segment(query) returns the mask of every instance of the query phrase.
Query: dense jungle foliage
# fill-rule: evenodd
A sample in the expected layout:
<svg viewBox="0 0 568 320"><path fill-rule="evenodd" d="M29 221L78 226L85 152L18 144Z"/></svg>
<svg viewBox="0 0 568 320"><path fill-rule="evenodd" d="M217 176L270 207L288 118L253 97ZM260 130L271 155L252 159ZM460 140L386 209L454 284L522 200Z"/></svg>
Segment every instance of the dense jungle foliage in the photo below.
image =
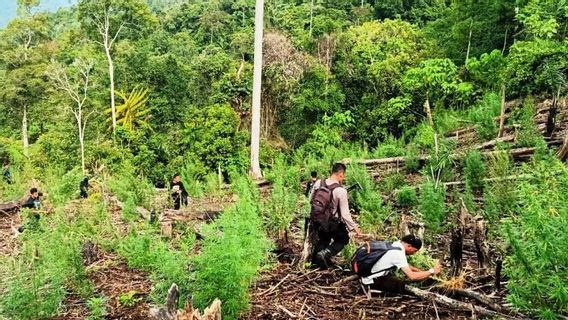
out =
<svg viewBox="0 0 568 320"><path fill-rule="evenodd" d="M351 159L346 182L360 186L351 196L363 230L378 233L393 216L392 204L385 204L381 195L395 194L396 205L422 219L430 231L445 231L456 204L444 204L447 191L442 183L462 179L466 182L461 196L469 209L491 222L489 236L504 256L510 301L516 309L546 320L568 315L568 252L562 248L567 234L568 206L564 198L568 189L568 170L546 146L533 121L536 100L566 96L568 67L568 2L563 0L384 0L266 0L261 125L261 166L274 191L262 202L254 184L245 177L249 167L255 1L251 0L166 0L79 0L76 5L52 13L36 12L39 0L18 0L18 16L0 31L0 163L10 162L13 184L0 183L0 202L18 199L25 195L34 179L48 195L54 212L19 239L23 244L18 254L0 257L0 319L45 319L57 314L69 290L87 299L92 319L104 319L105 297L98 296L85 274L79 251L86 238L125 258L129 266L148 272L154 284L151 298L162 303L172 281L182 288L182 300L190 296L200 309L220 297L228 319L237 319L248 307L248 289L259 271L270 267L272 246L268 236L290 231L292 221L307 214L306 202L299 184L314 170L326 175L332 162ZM156 226L137 220L135 206L153 209L154 183L167 182L178 171L192 197L230 192L222 187L227 182L239 199L205 230L199 256L191 256L197 240L191 231L183 229L181 238L164 240ZM507 156L484 157L475 149L458 161L450 156L457 146L437 138L460 127L473 126L482 142L497 137L502 95L508 100L522 99L523 106L514 111L507 124L518 126L516 146L538 148L532 160L517 167ZM121 217L132 226L127 236L118 233L100 190L78 205L68 205L78 194L78 183L86 173L126 204ZM377 185L357 159L406 156L403 171L425 177L418 186L409 186L400 172L383 177ZM490 178L528 175L532 178L512 183ZM484 207L474 202L474 197L484 197ZM33 215L25 210L20 212L26 221ZM424 105L432 106L431 122ZM420 156L430 155L423 167ZM220 276L210 265L224 270Z"/></svg>

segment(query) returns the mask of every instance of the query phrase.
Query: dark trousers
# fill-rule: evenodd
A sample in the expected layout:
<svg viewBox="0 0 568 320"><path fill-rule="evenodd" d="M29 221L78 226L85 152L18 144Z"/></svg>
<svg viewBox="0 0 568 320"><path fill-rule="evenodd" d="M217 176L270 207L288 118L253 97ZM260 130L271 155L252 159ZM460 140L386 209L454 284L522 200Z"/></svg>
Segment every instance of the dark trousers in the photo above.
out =
<svg viewBox="0 0 568 320"><path fill-rule="evenodd" d="M368 285L369 288L373 290L377 290L385 292L401 294L407 292L405 288L406 282L398 278L391 274L381 277L375 278L373 284Z"/></svg>
<svg viewBox="0 0 568 320"><path fill-rule="evenodd" d="M317 236L314 242L314 249L312 253L312 263L320 267L324 267L332 262L330 261L321 261L316 254L321 251L327 249L330 251L329 258L330 258L338 254L349 242L349 233L344 223L340 222L332 222L327 230L316 224L314 227L314 232Z"/></svg>
<svg viewBox="0 0 568 320"><path fill-rule="evenodd" d="M181 206L182 203L187 206L188 202L188 197L183 195L178 195L173 197L174 204L174 208L175 210L179 210Z"/></svg>

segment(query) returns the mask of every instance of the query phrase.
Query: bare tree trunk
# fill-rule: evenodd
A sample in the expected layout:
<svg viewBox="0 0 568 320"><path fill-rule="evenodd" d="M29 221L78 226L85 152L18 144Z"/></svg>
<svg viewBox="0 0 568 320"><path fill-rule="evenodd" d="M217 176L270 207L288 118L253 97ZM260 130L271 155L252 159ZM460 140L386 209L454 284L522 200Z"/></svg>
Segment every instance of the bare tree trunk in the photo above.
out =
<svg viewBox="0 0 568 320"><path fill-rule="evenodd" d="M468 45L467 49L465 63L466 61L466 64L469 59L471 44L472 33L473 19L470 24L470 27L468 41Z"/></svg>
<svg viewBox="0 0 568 320"><path fill-rule="evenodd" d="M79 122L79 137L81 153L81 162L82 172L85 173L85 159L84 142L84 132L81 128L80 126L81 124Z"/></svg>
<svg viewBox="0 0 568 320"><path fill-rule="evenodd" d="M313 20L314 4L315 0L313 0L311 1L310 12L310 18L309 33L309 37L312 38Z"/></svg>
<svg viewBox="0 0 568 320"><path fill-rule="evenodd" d="M113 133L116 133L117 122L116 115L115 97L114 74L114 66L112 58L110 51L110 47L107 45L105 45L105 51L108 61L109 76L110 84L111 107L112 119Z"/></svg>
<svg viewBox="0 0 568 320"><path fill-rule="evenodd" d="M259 161L260 141L260 124L262 77L262 58L263 34L264 0L256 0L255 13L255 18L254 65L253 88L251 139L251 174L256 179L262 178Z"/></svg>
<svg viewBox="0 0 568 320"><path fill-rule="evenodd" d="M558 158L563 161L565 160L568 154L568 130L565 135L564 141L562 147L558 150L557 155ZM563 103L565 106L566 100L566 99L564 99Z"/></svg>
<svg viewBox="0 0 568 320"><path fill-rule="evenodd" d="M504 42L501 54L504 55L506 47L507 42L508 30L508 26L505 33L505 35Z"/></svg>
<svg viewBox="0 0 568 320"><path fill-rule="evenodd" d="M56 88L64 92L75 102L76 108L70 107L70 111L74 116L77 124L78 136L80 144L81 167L84 174L85 172L85 143L84 139L86 126L89 116L95 111L92 111L85 116L84 115L84 107L87 100L89 85L89 76L94 64L94 61L88 61L76 60L76 64L81 78L70 80L64 67L55 66L48 75L54 83Z"/></svg>
<svg viewBox="0 0 568 320"><path fill-rule="evenodd" d="M427 98L424 104L424 108L426 113L429 124L433 127L434 126L432 114L430 105L429 98Z"/></svg>
<svg viewBox="0 0 568 320"><path fill-rule="evenodd" d="M22 135L23 149L24 155L27 157L29 155L28 151L29 147L28 130L27 108L27 107L26 103L23 106L22 128Z"/></svg>
<svg viewBox="0 0 568 320"><path fill-rule="evenodd" d="M505 113L505 107L506 109L505 102L505 86L503 83L501 90L501 105L500 122L499 129L498 133L497 138L501 138L502 137L504 133Z"/></svg>

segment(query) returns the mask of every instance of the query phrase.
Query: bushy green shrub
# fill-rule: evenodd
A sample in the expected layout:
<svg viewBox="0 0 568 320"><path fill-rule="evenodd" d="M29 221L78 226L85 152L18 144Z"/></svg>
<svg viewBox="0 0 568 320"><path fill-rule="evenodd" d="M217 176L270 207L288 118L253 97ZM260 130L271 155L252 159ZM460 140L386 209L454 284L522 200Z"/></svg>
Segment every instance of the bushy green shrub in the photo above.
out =
<svg viewBox="0 0 568 320"><path fill-rule="evenodd" d="M388 136L383 142L378 144L378 145L373 152L372 155L375 158L384 158L391 157L402 156L406 154L405 143L402 139L396 139L392 136Z"/></svg>
<svg viewBox="0 0 568 320"><path fill-rule="evenodd" d="M81 239L76 235L82 228L68 222L61 209L57 209L50 217L50 222L45 218L39 220L40 228L26 229L21 235L23 244L22 253L7 260L8 275L4 277L5 281L0 284L0 289L3 293L0 299L0 314L17 319L43 319L48 318L56 314L67 292L66 288L72 288L77 292L82 293L89 290L89 286L86 280L81 255Z"/></svg>
<svg viewBox="0 0 568 320"><path fill-rule="evenodd" d="M71 199L78 198L79 194L79 184L84 176L78 167L63 174L60 170L55 170L51 171L46 174L46 187L49 194L49 198L52 203L57 206L61 206Z"/></svg>
<svg viewBox="0 0 568 320"><path fill-rule="evenodd" d="M444 187L440 186L437 189L432 181L427 181L420 186L419 209L428 227L438 231L441 228L446 215L445 208L445 192Z"/></svg>
<svg viewBox="0 0 568 320"><path fill-rule="evenodd" d="M513 168L513 163L509 154L505 152L501 152L492 156L488 162L488 176L494 180L487 184L484 193L484 199L485 205L483 213L485 218L491 221L496 221L500 218L509 216L513 214L518 200L516 191L517 185L517 179L510 179L517 173Z"/></svg>
<svg viewBox="0 0 568 320"><path fill-rule="evenodd" d="M411 256L408 256L408 262L413 266L418 268L422 270L427 270L434 267L436 265L437 261L437 260L433 258L426 248L423 248Z"/></svg>
<svg viewBox="0 0 568 320"><path fill-rule="evenodd" d="M476 127L476 131L480 138L487 140L495 138L497 135L498 130L497 123L494 118L500 115L500 101L501 99L499 95L494 93L488 93L480 100L474 108L470 109L467 116L469 120L473 122Z"/></svg>
<svg viewBox="0 0 568 320"><path fill-rule="evenodd" d="M422 150L429 151L434 149L435 143L434 138L435 134L435 130L428 123L424 122L418 126L416 135L413 140L414 144Z"/></svg>
<svg viewBox="0 0 568 320"><path fill-rule="evenodd" d="M362 228L369 231L375 232L382 229L388 212L383 206L383 202L376 185L364 166L358 165L350 165L347 170L346 174L348 183L357 183L361 188L352 191L351 199L353 202L353 206L359 210L360 214L359 220Z"/></svg>
<svg viewBox="0 0 568 320"><path fill-rule="evenodd" d="M188 270L189 258L186 251L191 248L182 248L182 250L176 250L161 238L160 231L148 226L137 231L133 228L130 233L126 238L118 240L117 246L117 250L120 255L125 257L129 266L149 273L154 284L151 294L151 299L157 303L163 302L172 283L176 283L181 293L180 303L186 300L190 293L190 274ZM194 242L195 238L195 234L184 234L190 244Z"/></svg>
<svg viewBox="0 0 568 320"><path fill-rule="evenodd" d="M414 187L410 186L405 186L401 188L400 188L396 194L397 202L400 206L408 208L411 207L415 206L418 202L418 200L416 194L416 190Z"/></svg>
<svg viewBox="0 0 568 320"><path fill-rule="evenodd" d="M542 135L537 130L534 119L535 111L535 106L533 101L529 100L524 103L522 107L514 110L512 116L513 121L520 126L519 132L517 134L517 138L516 142L517 146L522 147L533 147L545 144L544 143Z"/></svg>
<svg viewBox="0 0 568 320"><path fill-rule="evenodd" d="M568 309L568 271L565 267L568 263L568 252L562 245L568 241L568 204L565 198L568 191L568 172L563 164L552 157L549 159L536 162L526 168L525 172L532 175L535 179L521 181L517 184L519 204L517 215L509 218L502 231L505 235L513 253L506 258L504 270L509 278L507 286L509 292L507 299L516 307L524 311L532 313L542 319L557 319L559 315L565 315Z"/></svg>
<svg viewBox="0 0 568 320"><path fill-rule="evenodd" d="M194 259L195 267L195 280L193 284L193 301L198 308L206 308L216 297L222 301L224 318L229 319L237 319L240 313L246 310L249 304L248 289L254 279L262 264L266 260L270 244L262 228L262 221L259 214L258 192L251 182L244 178L234 180L235 190L239 198L237 204L224 212L219 219L203 228L204 241L201 254Z"/></svg>
<svg viewBox="0 0 568 320"><path fill-rule="evenodd" d="M420 167L420 153L418 149L418 148L413 145L409 145L411 146L407 149L406 156L404 164L404 169L406 173L416 173L419 171Z"/></svg>
<svg viewBox="0 0 568 320"><path fill-rule="evenodd" d="M485 183L484 179L486 174L486 168L484 160L483 160L480 151L475 150L468 153L465 159L464 168L465 181L466 185L470 190L478 192L484 191L483 190Z"/></svg>
<svg viewBox="0 0 568 320"><path fill-rule="evenodd" d="M406 182L405 183L405 178L402 174L398 173L392 173L382 179L378 182L378 186L381 191L387 194L389 194L393 191L403 186Z"/></svg>
<svg viewBox="0 0 568 320"><path fill-rule="evenodd" d="M125 202L130 201L139 206L149 207L151 198L152 198L155 191L154 186L141 176L136 176L132 167L128 163L124 163L122 171L110 177L107 182L111 192L115 194L120 201Z"/></svg>
<svg viewBox="0 0 568 320"><path fill-rule="evenodd" d="M266 220L266 225L268 230L275 233L282 231L288 231L290 225L295 215L296 206L298 201L298 195L292 188L288 188L284 183L282 178L275 180L272 186L272 191L270 197L262 204L262 213Z"/></svg>
<svg viewBox="0 0 568 320"><path fill-rule="evenodd" d="M89 309L90 314L87 318L87 320L103 320L108 313L107 310L107 300L108 300L105 296L101 296L99 297L94 297L90 298L87 302L87 306Z"/></svg>

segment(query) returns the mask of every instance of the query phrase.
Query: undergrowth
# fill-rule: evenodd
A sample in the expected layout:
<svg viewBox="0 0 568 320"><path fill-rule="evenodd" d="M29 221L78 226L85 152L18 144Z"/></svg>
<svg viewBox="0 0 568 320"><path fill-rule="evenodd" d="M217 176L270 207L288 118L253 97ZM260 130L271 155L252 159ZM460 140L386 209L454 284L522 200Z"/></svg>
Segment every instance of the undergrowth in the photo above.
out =
<svg viewBox="0 0 568 320"><path fill-rule="evenodd" d="M522 171L532 174L533 179L524 179L517 184L519 210L516 215L508 218L502 229L512 250L512 254L505 259L505 272L509 278L507 286L509 293L507 299L516 307L528 312L533 313L541 319L558 319L560 315L566 315L568 311L568 271L565 267L568 263L568 252L562 245L568 241L568 204L565 199L568 189L568 172L565 166L551 155L540 161L534 161Z"/></svg>
<svg viewBox="0 0 568 320"><path fill-rule="evenodd" d="M236 205L226 210L220 218L211 224L203 227L204 238L201 255L194 258L195 270L195 279L192 286L194 303L200 309L207 307L216 298L222 300L224 319L237 319L242 312L246 311L249 305L249 296L248 289L263 264L267 259L267 254L270 244L263 230L258 201L258 192L253 184L244 178L238 178L234 184L239 199Z"/></svg>

